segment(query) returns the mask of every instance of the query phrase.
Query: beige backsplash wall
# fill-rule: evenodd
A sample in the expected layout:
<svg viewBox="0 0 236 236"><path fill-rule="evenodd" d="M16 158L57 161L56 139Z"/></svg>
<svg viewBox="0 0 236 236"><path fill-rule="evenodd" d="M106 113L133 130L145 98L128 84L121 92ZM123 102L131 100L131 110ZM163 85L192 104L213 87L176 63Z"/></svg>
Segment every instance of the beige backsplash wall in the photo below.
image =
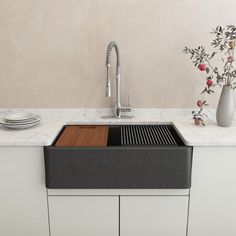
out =
<svg viewBox="0 0 236 236"><path fill-rule="evenodd" d="M111 101L105 97L105 53L107 45L111 40L117 41L120 47L122 70L122 99L126 104L128 93L132 96L133 107L182 108L195 107L195 101L204 85L204 75L194 68L186 56L182 54L182 50L185 45L194 46L201 44L209 45L209 31L217 25L236 24L236 0L110 0L0 0L0 107L106 107L110 106ZM214 94L209 100L213 108L216 104L219 94Z"/></svg>

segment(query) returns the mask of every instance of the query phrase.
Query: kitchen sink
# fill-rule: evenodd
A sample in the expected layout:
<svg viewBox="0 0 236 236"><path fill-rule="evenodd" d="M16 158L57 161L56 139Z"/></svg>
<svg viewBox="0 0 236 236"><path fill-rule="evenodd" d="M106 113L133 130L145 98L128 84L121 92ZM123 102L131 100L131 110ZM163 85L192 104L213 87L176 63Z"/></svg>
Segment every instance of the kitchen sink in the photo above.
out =
<svg viewBox="0 0 236 236"><path fill-rule="evenodd" d="M109 126L85 126L86 130L82 125L76 132L76 126L65 126L60 133L51 146L44 146L46 177L46 184L47 188L60 189L71 189L75 188L82 189L180 189L187 189L191 187L192 147L185 145L174 126L170 125L113 125ZM87 138L81 134L85 134L87 129L89 133L88 140L88 145L83 142ZM68 128L73 129L73 135L67 132ZM93 133L96 127L100 128L97 133Z"/></svg>

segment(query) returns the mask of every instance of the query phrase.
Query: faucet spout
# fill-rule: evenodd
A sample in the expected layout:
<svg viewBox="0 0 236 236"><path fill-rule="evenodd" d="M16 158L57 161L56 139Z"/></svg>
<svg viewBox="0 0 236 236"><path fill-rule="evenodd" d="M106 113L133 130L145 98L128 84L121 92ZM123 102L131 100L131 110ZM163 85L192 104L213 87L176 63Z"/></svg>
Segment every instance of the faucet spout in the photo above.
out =
<svg viewBox="0 0 236 236"><path fill-rule="evenodd" d="M119 85L118 84L117 88L120 87L120 61L120 57L119 48L116 42L112 41L113 42L110 42L107 49L106 58L107 75L106 88L106 95L107 97L111 97L111 81L110 76L111 58L111 54L114 47L115 50L117 59L116 64L116 78L118 81L117 82ZM119 92L121 91L117 91L116 97L120 100L119 95L120 97Z"/></svg>
<svg viewBox="0 0 236 236"><path fill-rule="evenodd" d="M121 112L124 111L130 111L132 110L128 107L122 107L121 104L121 98L120 100L121 94L121 89L120 82L121 84L120 71L120 55L119 48L116 42L112 41L113 42L110 42L107 49L106 58L107 75L106 86L106 97L111 97L111 79L110 75L111 59L111 54L114 47L116 54L116 99L114 111L115 116L119 118L120 116L121 118Z"/></svg>

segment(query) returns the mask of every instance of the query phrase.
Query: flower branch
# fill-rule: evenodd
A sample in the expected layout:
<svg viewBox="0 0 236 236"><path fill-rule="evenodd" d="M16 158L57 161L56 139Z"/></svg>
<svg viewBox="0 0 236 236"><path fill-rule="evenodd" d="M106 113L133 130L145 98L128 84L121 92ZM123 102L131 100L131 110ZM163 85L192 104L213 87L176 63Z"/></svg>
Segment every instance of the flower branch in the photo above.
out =
<svg viewBox="0 0 236 236"><path fill-rule="evenodd" d="M210 33L214 35L214 38L211 43L211 46L213 46L214 50L211 54L207 53L203 46L199 46L193 49L186 47L184 48L183 52L190 55L190 59L193 63L195 67L199 69L201 72L205 72L207 74L205 75L206 83L205 87L200 94L210 94L214 93L214 89L217 85L221 87L222 85L226 85L231 86L232 89L236 89L236 71L233 66L234 60L234 52L236 44L236 27L232 25L229 25L224 28L220 26L218 26ZM205 120L207 116L203 111L206 105L206 100L198 100L197 105L199 107L198 111L192 111L194 121L196 125L205 125ZM220 54L221 58L224 63L224 65L221 73L216 66L213 66L213 61L215 57ZM224 54L224 56L221 55Z"/></svg>

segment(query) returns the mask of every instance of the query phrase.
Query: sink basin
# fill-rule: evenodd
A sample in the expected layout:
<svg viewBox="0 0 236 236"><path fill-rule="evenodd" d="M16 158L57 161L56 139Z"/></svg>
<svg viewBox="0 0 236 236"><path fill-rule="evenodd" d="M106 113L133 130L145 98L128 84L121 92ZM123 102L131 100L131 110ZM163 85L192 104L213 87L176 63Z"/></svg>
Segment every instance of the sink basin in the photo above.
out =
<svg viewBox="0 0 236 236"><path fill-rule="evenodd" d="M69 189L74 188L101 189L135 189L186 189L191 187L192 147L185 145L175 129L172 125L117 125L113 126L107 126L108 131L106 145L102 146L68 146L57 146L58 140L61 140L66 128L65 126L56 139L52 146L44 146L46 177L46 184L47 188ZM75 135L73 138L67 135L70 142L75 140ZM97 135L101 135L100 131Z"/></svg>

